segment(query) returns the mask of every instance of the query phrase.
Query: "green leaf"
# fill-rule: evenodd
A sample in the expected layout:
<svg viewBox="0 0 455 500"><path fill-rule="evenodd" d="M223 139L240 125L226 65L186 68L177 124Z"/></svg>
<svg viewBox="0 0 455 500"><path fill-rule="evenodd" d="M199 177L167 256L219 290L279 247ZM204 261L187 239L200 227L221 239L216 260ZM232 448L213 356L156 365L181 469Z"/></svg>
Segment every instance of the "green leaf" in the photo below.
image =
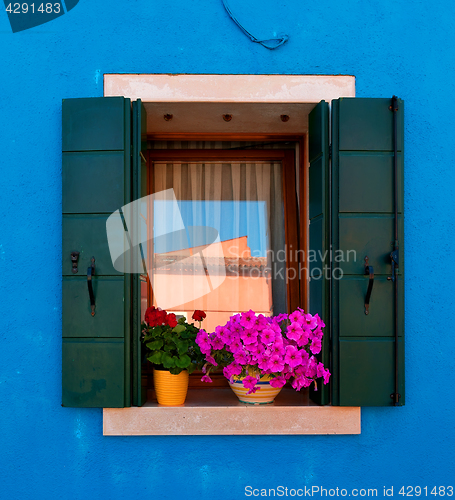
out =
<svg viewBox="0 0 455 500"><path fill-rule="evenodd" d="M156 350L160 349L163 345L163 341L159 339L157 339L145 345L151 350Z"/></svg>
<svg viewBox="0 0 455 500"><path fill-rule="evenodd" d="M172 368L176 366L176 362L172 356L167 353L163 353L161 358L161 362L164 367L170 369L168 368Z"/></svg>
<svg viewBox="0 0 455 500"><path fill-rule="evenodd" d="M151 362L155 364L161 364L162 360L163 353L160 351L156 351L150 356L146 358Z"/></svg>
<svg viewBox="0 0 455 500"><path fill-rule="evenodd" d="M179 341L175 343L179 354L183 354L187 352L188 350L189 345L188 342L183 341Z"/></svg>
<svg viewBox="0 0 455 500"><path fill-rule="evenodd" d="M164 349L164 351L168 352L168 353L175 349L175 345L170 344L166 344L163 349Z"/></svg>
<svg viewBox="0 0 455 500"><path fill-rule="evenodd" d="M178 367L182 368L186 368L190 366L191 362L191 360L189 356L185 354L184 354L178 358L175 359L175 363Z"/></svg>
<svg viewBox="0 0 455 500"><path fill-rule="evenodd" d="M178 324L171 330L175 333L182 333L187 328L184 325Z"/></svg>

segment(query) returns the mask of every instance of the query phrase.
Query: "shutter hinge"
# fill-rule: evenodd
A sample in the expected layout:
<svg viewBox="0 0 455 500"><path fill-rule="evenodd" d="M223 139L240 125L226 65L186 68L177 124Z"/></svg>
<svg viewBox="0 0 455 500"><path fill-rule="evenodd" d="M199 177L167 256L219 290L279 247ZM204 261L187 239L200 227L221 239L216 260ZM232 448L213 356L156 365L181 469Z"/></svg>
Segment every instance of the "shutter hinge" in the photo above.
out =
<svg viewBox="0 0 455 500"><path fill-rule="evenodd" d="M390 277L387 277L387 280L394 282L396 277L396 270L398 269L399 265L399 252L398 241L395 241L395 250L393 250L390 254L392 268L392 272Z"/></svg>
<svg viewBox="0 0 455 500"><path fill-rule="evenodd" d="M332 157L332 144L330 144L329 147L329 159L333 158Z"/></svg>
<svg viewBox="0 0 455 500"><path fill-rule="evenodd" d="M392 99L392 103L389 107L389 110L394 112L397 111L398 111L398 100L397 96L393 96Z"/></svg>

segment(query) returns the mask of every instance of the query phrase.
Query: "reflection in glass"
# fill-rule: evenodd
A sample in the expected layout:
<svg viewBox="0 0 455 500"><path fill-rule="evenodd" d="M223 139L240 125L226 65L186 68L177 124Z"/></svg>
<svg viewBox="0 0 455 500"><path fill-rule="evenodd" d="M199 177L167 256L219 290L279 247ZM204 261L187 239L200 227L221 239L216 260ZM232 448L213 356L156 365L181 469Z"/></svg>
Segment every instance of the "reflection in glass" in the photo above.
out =
<svg viewBox="0 0 455 500"><path fill-rule="evenodd" d="M191 318L193 311L199 309L208 313L203 325L210 333L218 324L224 324L232 314L251 309L266 316L286 312L285 262L285 232L281 164L276 162L246 163L155 163L152 170L152 184L154 193L174 189L176 204L169 200L155 200L148 209L147 220L154 224L145 224L149 243L145 257L151 284L151 304ZM144 277L142 293L142 311L147 307L147 284Z"/></svg>

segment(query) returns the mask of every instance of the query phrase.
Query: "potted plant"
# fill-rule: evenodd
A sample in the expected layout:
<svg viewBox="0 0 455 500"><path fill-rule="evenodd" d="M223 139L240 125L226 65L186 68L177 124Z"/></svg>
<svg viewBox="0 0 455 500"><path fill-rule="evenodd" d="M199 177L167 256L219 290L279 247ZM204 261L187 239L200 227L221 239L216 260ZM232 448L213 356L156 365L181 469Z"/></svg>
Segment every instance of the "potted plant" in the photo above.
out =
<svg viewBox="0 0 455 500"><path fill-rule="evenodd" d="M322 329L325 325L318 315L305 314L303 310L299 308L290 315L284 314L274 317L266 317L261 314L257 315L252 310L231 316L225 325L216 327L215 332L209 334L202 329L198 332L196 341L205 357L206 362L202 368L205 375L201 378L205 382L211 382L210 373L213 369L223 368L223 374L229 381L231 387L241 402L253 404L271 403L284 385L289 381L294 389L299 390L314 383L317 391L316 379L322 377L325 385L329 382L330 372L314 356L321 351Z"/></svg>
<svg viewBox="0 0 455 500"><path fill-rule="evenodd" d="M147 358L153 365L153 373L154 387L159 405L174 406L184 404L188 388L188 378L190 373L203 364L204 359L198 346L195 341L199 328L187 322L184 317L177 320L176 315L154 307L149 307L146 311L142 329L143 336L142 341L147 349Z"/></svg>

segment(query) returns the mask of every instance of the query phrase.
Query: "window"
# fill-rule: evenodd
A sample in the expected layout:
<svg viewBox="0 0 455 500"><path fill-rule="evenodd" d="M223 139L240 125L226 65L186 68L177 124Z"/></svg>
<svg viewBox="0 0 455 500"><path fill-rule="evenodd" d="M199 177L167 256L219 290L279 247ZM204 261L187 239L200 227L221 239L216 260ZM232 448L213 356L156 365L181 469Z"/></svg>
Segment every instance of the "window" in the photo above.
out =
<svg viewBox="0 0 455 500"><path fill-rule="evenodd" d="M402 304L403 266L399 266L397 278L399 323L398 342L393 337L394 324L393 289L389 283L391 238L395 218L402 236L402 196L398 201L398 218L393 216L393 164L398 159L400 193L402 189L402 103L399 109L397 135L398 154L394 154L393 121L388 99L341 99L332 102L332 159L329 163L328 138L329 111L324 102L315 107L315 100L306 101L295 96L304 78L316 82L318 77L289 77L285 99L276 85L281 76L263 77L261 89L252 85L256 77L243 77L246 86L244 107L231 102L230 107L250 118L256 113L257 141L268 137L273 131L283 139L285 123L297 122L311 110L309 144L298 156L305 175L299 181L299 196L308 188L309 207L305 206L304 197L300 196L299 214L304 214L300 221L309 220L309 227L300 226L299 242L309 239L309 249L318 252L322 262L326 251L354 249L359 257L355 262L339 264L345 278L335 281L315 273L309 284L309 306L312 311L326 312L330 341L326 353L332 360L332 404L390 404L389 397L394 388L395 350L401 363L403 354ZM133 332L140 314L140 280L116 271L110 260L103 231L108 216L120 207L142 195L140 180L141 127L147 129L140 102L134 102L132 115L129 99L119 98L66 100L63 109L63 391L64 405L81 406L121 407L140 403L141 397L138 381L137 339ZM204 134L214 141L221 125L210 128L200 115L195 121L193 103L175 103L175 118L186 109L183 120L176 119L173 133L166 129L170 122L151 120L155 127L151 139L175 139L187 129L190 116ZM375 270L374 300L367 317L363 311L365 291L369 280L364 275L364 256L368 256ZM264 89L278 100L282 110L284 100L291 120L273 122L272 116L278 117L276 104L252 103ZM96 302L96 315L91 317L85 270L93 255L96 263L93 285ZM251 132L253 125L247 118L235 125L235 118L228 125L238 137ZM220 89L226 90L229 77L217 80L215 76L208 76L214 97ZM207 116L213 111L219 118L226 102L215 98ZM130 82L129 92L143 92L130 76L121 76ZM152 114L170 106L160 101L158 94ZM159 74L153 91L159 94L165 77ZM75 273L71 253L78 252L79 271ZM334 85L330 88L334 98L339 96L341 87ZM306 113L293 115L288 109L306 109ZM125 304L112 315L112 304ZM404 403L403 378L400 374L400 389ZM195 101L208 98L207 89ZM206 78L186 75L185 80ZM310 271L318 266L310 261Z"/></svg>
<svg viewBox="0 0 455 500"><path fill-rule="evenodd" d="M154 149L162 144L152 142L147 164L149 193L170 193L163 199L154 198L147 211L149 232L154 228L153 246L149 244L147 262L148 276L143 276L142 299L142 319L147 306L154 305L190 318L195 309L204 310L208 314L203 326L211 333L217 326L226 323L232 314L251 309L268 316L290 311L302 303L299 293L299 253L295 158L295 144L290 142L246 143L234 142L229 146L207 141L187 144L190 149L180 149L181 142L167 142L168 149ZM190 387L213 387L200 383L201 373L191 375ZM220 372L215 375L218 385L228 386ZM152 386L148 367L148 388ZM148 241L153 241L150 233ZM193 149L198 146L206 149Z"/></svg>
<svg viewBox="0 0 455 500"><path fill-rule="evenodd" d="M190 318L195 308L208 312L204 325L212 332L217 325L224 323L235 312L252 309L268 316L288 311L287 302L294 301L293 306L299 302L299 291L295 259L286 258L286 250L297 255L297 204L295 186L295 163L293 150L195 150L153 150L149 151L149 189L156 194L172 189L176 199L156 200L151 208L155 233L154 248L150 248L149 267L154 269L148 292L150 303L174 311L184 310ZM286 262L293 264L296 283L288 285L295 290L286 291ZM289 179L287 187L284 182L285 170ZM285 225L285 212L290 221ZM178 295L179 290L186 291L182 296ZM180 213L175 218L175 208Z"/></svg>

